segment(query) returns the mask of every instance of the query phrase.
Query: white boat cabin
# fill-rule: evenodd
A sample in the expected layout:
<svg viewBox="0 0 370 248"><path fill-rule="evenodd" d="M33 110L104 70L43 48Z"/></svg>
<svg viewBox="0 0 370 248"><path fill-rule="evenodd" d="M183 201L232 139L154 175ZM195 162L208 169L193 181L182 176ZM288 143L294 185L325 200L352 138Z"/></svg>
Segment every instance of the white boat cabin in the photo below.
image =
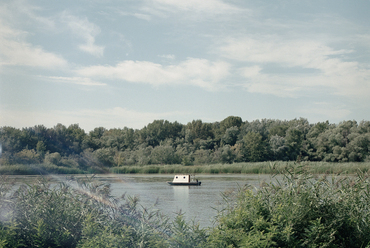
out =
<svg viewBox="0 0 370 248"><path fill-rule="evenodd" d="M190 175L175 175L173 181L175 183L189 183L190 181Z"/></svg>

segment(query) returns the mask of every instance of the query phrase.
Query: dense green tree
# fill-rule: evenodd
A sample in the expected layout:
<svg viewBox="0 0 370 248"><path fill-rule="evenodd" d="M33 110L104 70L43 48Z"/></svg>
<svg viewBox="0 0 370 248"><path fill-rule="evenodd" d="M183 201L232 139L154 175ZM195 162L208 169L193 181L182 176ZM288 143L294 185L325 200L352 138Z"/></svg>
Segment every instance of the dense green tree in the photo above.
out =
<svg viewBox="0 0 370 248"><path fill-rule="evenodd" d="M235 126L233 127L229 127L231 128L226 129L225 133L222 138L222 142L223 144L227 144L231 146L235 145L235 144L237 141L239 133L239 128Z"/></svg>
<svg viewBox="0 0 370 248"><path fill-rule="evenodd" d="M182 162L180 163L187 166L193 164L193 155L194 147L192 144L186 143L181 143L183 144L178 144L176 148L175 155L178 160Z"/></svg>
<svg viewBox="0 0 370 248"><path fill-rule="evenodd" d="M269 140L267 139L271 136L269 131L277 126L287 126L288 124L289 123L278 121L279 120L263 119L261 120L255 120L251 122L247 122L247 121L241 126L241 130L240 134L241 138L240 139L248 133L251 132L258 133L262 136L263 140ZM282 135L285 136L285 135L286 134Z"/></svg>
<svg viewBox="0 0 370 248"><path fill-rule="evenodd" d="M278 125L273 127L270 129L269 130L269 137L277 135L277 136L284 137L286 136L286 131L288 130L289 126L286 124L281 124L283 125Z"/></svg>
<svg viewBox="0 0 370 248"><path fill-rule="evenodd" d="M221 163L225 163L230 164L234 162L235 158L235 154L234 154L232 149L230 145L226 145L220 148L221 152Z"/></svg>
<svg viewBox="0 0 370 248"><path fill-rule="evenodd" d="M289 148L286 144L286 142L285 138L277 135L274 135L270 137L269 144L271 151L273 155L273 160L280 160L284 161L289 160Z"/></svg>
<svg viewBox="0 0 370 248"><path fill-rule="evenodd" d="M93 152L94 155L102 165L107 166L111 166L115 165L114 162L114 157L116 153L116 149L112 148L101 148Z"/></svg>
<svg viewBox="0 0 370 248"><path fill-rule="evenodd" d="M38 141L36 147L36 151L39 153L43 155L44 154L46 150L46 146L43 141Z"/></svg>
<svg viewBox="0 0 370 248"><path fill-rule="evenodd" d="M150 164L150 156L152 152L153 148L154 147L148 146L146 146L142 145L138 147L137 150L134 151L136 160L136 163L140 165L146 165Z"/></svg>
<svg viewBox="0 0 370 248"><path fill-rule="evenodd" d="M90 131L87 137L86 136L82 143L82 148L83 150L87 149L91 149L96 150L103 147L101 137L102 139L103 134L107 131L104 127L96 127L98 128L94 128L94 130Z"/></svg>
<svg viewBox="0 0 370 248"><path fill-rule="evenodd" d="M267 149L266 142L262 140L262 135L258 133L250 132L243 137L243 141L244 157L246 161L255 162L262 161L266 158L267 152L266 147Z"/></svg>
<svg viewBox="0 0 370 248"><path fill-rule="evenodd" d="M287 146L289 147L289 156L290 160L295 160L300 156L302 152L301 150L304 136L301 130L297 128L291 128L287 130L287 133L285 138Z"/></svg>
<svg viewBox="0 0 370 248"><path fill-rule="evenodd" d="M220 122L218 123L219 122L214 123L212 127L214 135L214 138L217 145L221 145L221 140L223 136L228 128L235 127L240 128L243 123L241 118L239 117L233 116L229 116Z"/></svg>
<svg viewBox="0 0 370 248"><path fill-rule="evenodd" d="M358 162L370 160L369 138L370 132L370 121L344 121L338 124L331 124L327 121L314 124L309 124L307 120L303 118L280 121L282 120L265 119L243 122L240 117L230 116L219 122L205 123L200 120L194 120L184 125L177 122L171 122L163 120L156 120L139 130L135 130L127 127L110 129L99 127L86 134L76 123L67 127L59 123L51 129L41 125L28 128L18 129L10 127L0 127L0 141L2 149L1 158L1 164L32 163L43 162L44 155L58 153L61 157L59 165L65 163L75 168L77 163L86 170L90 162L93 166L118 166L157 163L181 163L190 165L207 161L201 158L202 154L209 154L208 163L227 163L247 161L285 160L342 162L351 161ZM156 146L166 147L172 147L174 154L171 159L159 159L151 160L151 152ZM36 156L31 155L35 152Z"/></svg>
<svg viewBox="0 0 370 248"><path fill-rule="evenodd" d="M172 146L167 146L169 145L165 146L158 146L154 147L152 151L150 156L151 160L151 163L156 164L173 164L180 163L175 155L175 151Z"/></svg>
<svg viewBox="0 0 370 248"><path fill-rule="evenodd" d="M220 122L220 127L221 131L225 132L228 128L234 127L238 127L239 128L242 124L242 118L235 116L229 116Z"/></svg>
<svg viewBox="0 0 370 248"><path fill-rule="evenodd" d="M47 138L43 140L47 148L51 153L56 152L60 153L63 156L67 156L71 154L77 154L83 151L81 146L85 136L83 130L79 128L77 124L72 125L68 128L65 126L59 123L51 129L48 129L46 134Z"/></svg>
<svg viewBox="0 0 370 248"><path fill-rule="evenodd" d="M362 134L369 133L370 133L370 121L365 121L363 120L359 123L358 128L358 133Z"/></svg>
<svg viewBox="0 0 370 248"><path fill-rule="evenodd" d="M84 130L80 128L78 124L71 124L67 129L68 137L71 144L70 148L73 153L77 154L81 152L82 150L82 143L85 138L86 138L86 134Z"/></svg>
<svg viewBox="0 0 370 248"><path fill-rule="evenodd" d="M12 153L19 152L24 149L21 138L22 132L21 130L11 127L5 127L7 126L0 128L0 141L2 145L2 151L4 152L8 152Z"/></svg>
<svg viewBox="0 0 370 248"><path fill-rule="evenodd" d="M192 120L194 121L188 123L185 127L185 140L189 143L195 142L193 141L196 140L206 140L210 138L212 139L214 136L212 129L212 125L208 123L204 123L200 120Z"/></svg>
<svg viewBox="0 0 370 248"><path fill-rule="evenodd" d="M33 164L40 163L42 158L34 149L28 150L30 149L25 149L15 154L14 155L14 159L15 163L24 164Z"/></svg>
<svg viewBox="0 0 370 248"><path fill-rule="evenodd" d="M104 134L107 131L106 128L102 127L96 127L98 128L93 128L95 129L89 132L89 136L92 138L100 139Z"/></svg>
<svg viewBox="0 0 370 248"><path fill-rule="evenodd" d="M193 155L194 159L194 163L195 165L202 164L209 164L211 161L211 155L210 157L211 151L209 150L199 149L201 150L196 150Z"/></svg>
<svg viewBox="0 0 370 248"><path fill-rule="evenodd" d="M370 133L363 134L355 133L351 133L349 136L350 143L345 147L348 148L349 154L349 161L353 161L354 162L358 161L362 161L366 158L365 157L369 155L370 149Z"/></svg>
<svg viewBox="0 0 370 248"><path fill-rule="evenodd" d="M156 120L149 124L141 130L139 131L139 135L142 141L147 143L147 145L152 146L154 147L159 145L161 141L163 141L169 138L174 140L175 139L180 136L181 136L183 126L177 122L171 123L167 121L161 120Z"/></svg>
<svg viewBox="0 0 370 248"><path fill-rule="evenodd" d="M53 153L49 154L51 153L49 153L45 155L45 157L44 162L56 165L60 165L58 164L60 163L62 158L60 154L57 152Z"/></svg>
<svg viewBox="0 0 370 248"><path fill-rule="evenodd" d="M318 137L319 135L323 133L330 128L330 125L328 121L324 122L319 122L314 125L313 126L308 133L307 136L308 139L314 139Z"/></svg>

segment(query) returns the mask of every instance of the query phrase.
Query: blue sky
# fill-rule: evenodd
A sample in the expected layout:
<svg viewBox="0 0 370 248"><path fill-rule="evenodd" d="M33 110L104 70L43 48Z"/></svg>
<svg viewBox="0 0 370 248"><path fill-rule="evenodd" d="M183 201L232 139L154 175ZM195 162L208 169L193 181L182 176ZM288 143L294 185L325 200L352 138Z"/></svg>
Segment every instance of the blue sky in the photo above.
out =
<svg viewBox="0 0 370 248"><path fill-rule="evenodd" d="M106 0L54 1L46 0L34 1L2 0L0 4L0 126L29 127L41 124L51 128L59 122L67 126L77 123L88 132L96 127L115 128L127 127L140 129L155 120L162 119L185 124L190 121L200 119L204 122L220 121L231 115L250 121L264 118L286 120L302 117L313 123L329 120L332 124L346 120L370 120L370 1L314 1L303 1L195 0L130 0L122 1Z"/></svg>

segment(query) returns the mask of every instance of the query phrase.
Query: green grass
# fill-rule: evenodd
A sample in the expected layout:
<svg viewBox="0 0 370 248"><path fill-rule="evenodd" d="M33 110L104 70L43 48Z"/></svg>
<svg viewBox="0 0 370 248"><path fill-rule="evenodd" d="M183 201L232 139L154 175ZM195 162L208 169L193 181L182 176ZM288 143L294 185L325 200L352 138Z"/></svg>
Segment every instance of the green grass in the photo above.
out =
<svg viewBox="0 0 370 248"><path fill-rule="evenodd" d="M3 175L33 175L60 174L81 174L85 173L85 172L77 168L73 168L61 166L57 166L52 164L34 164L26 165L22 164L19 164L15 165L1 165L0 168L0 174Z"/></svg>
<svg viewBox="0 0 370 248"><path fill-rule="evenodd" d="M157 165L135 166L114 167L109 170L111 173L124 174L151 174L155 173L162 174L184 173L189 174L274 174L278 171L282 171L288 168L295 168L302 167L310 173L315 174L354 174L359 171L364 172L368 172L370 168L370 162L354 163L340 163L318 162L300 162L302 163L277 161L278 162L262 162L246 163L224 164L200 165L189 166L177 165Z"/></svg>
<svg viewBox="0 0 370 248"><path fill-rule="evenodd" d="M173 174L177 173L190 174L274 174L278 171L282 171L286 168L295 168L302 167L311 174L355 174L359 171L365 173L370 171L370 162L352 162L344 163L322 162L300 162L302 163L280 161L272 162L267 162L248 162L229 164L221 164L199 165L188 166L180 165L160 165L126 166L106 168L102 167L90 167L85 171L78 168L59 166L44 163L40 164L22 165L24 164L12 165L0 165L0 175L29 175L52 174L83 174L87 173L92 174L103 174L107 173L124 174Z"/></svg>

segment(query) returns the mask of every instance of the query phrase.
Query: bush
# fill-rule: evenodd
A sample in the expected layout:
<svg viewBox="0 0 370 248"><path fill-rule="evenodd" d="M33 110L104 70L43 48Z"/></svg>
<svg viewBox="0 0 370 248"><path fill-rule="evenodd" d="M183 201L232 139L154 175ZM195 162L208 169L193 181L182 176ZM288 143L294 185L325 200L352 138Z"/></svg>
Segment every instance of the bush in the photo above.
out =
<svg viewBox="0 0 370 248"><path fill-rule="evenodd" d="M59 165L60 162L62 158L60 154L57 152L53 153L48 153L45 155L44 162L50 164Z"/></svg>
<svg viewBox="0 0 370 248"><path fill-rule="evenodd" d="M301 171L293 172L287 171L283 180L276 183L265 184L255 193L250 189L241 190L237 196L236 206L232 204L224 211L218 214L218 224L211 232L208 243L210 247L364 247L370 244L370 183L367 176L361 173L356 177L340 177L329 179L325 177L316 179Z"/></svg>

